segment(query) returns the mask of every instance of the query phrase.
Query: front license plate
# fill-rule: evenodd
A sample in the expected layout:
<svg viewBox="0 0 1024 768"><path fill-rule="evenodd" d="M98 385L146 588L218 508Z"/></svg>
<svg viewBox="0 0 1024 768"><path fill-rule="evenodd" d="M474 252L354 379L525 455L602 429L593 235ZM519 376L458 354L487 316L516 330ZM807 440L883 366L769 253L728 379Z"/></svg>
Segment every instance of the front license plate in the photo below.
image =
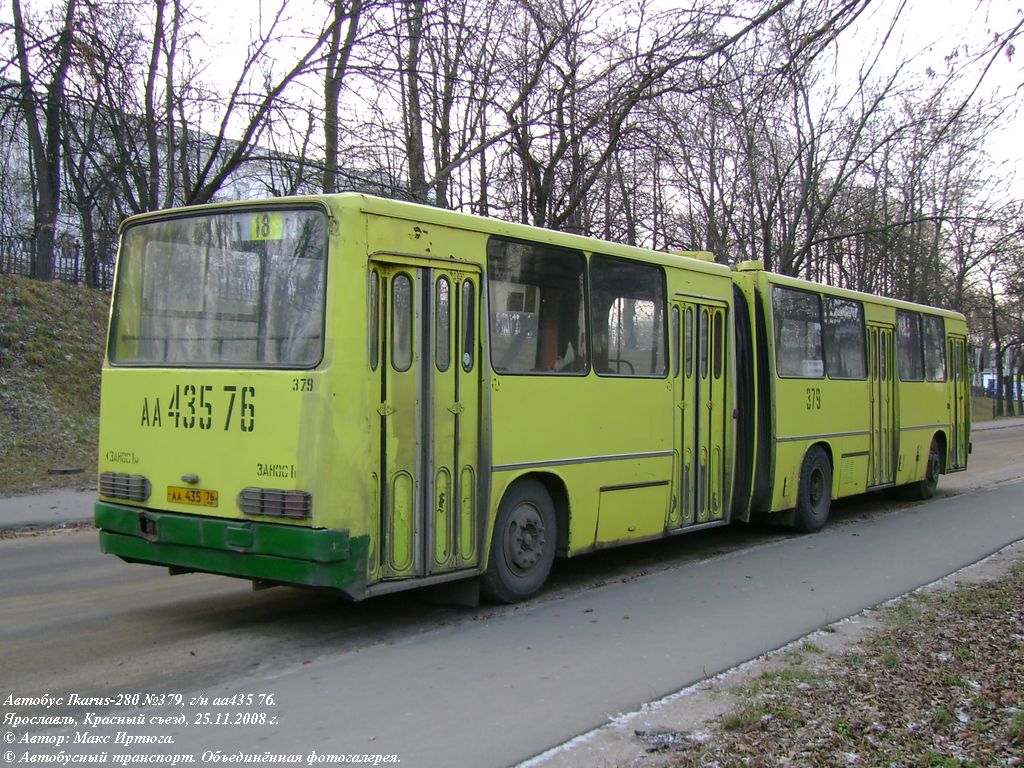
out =
<svg viewBox="0 0 1024 768"><path fill-rule="evenodd" d="M173 503L209 507L218 507L218 491L196 488L190 488L170 486L167 489L167 501Z"/></svg>

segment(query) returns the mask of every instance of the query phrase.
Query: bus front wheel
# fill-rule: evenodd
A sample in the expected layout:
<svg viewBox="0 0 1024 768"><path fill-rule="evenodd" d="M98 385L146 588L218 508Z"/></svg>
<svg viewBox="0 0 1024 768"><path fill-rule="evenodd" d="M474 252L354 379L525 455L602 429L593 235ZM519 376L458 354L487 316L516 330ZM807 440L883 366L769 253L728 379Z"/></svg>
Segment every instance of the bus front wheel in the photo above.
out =
<svg viewBox="0 0 1024 768"><path fill-rule="evenodd" d="M794 522L794 526L797 530L809 533L819 531L825 524L830 512L832 485L832 467L827 453L822 447L815 445L806 454L801 468Z"/></svg>
<svg viewBox="0 0 1024 768"><path fill-rule="evenodd" d="M499 507L490 549L489 564L481 585L484 596L497 602L510 603L526 599L538 591L546 580L554 559L556 543L556 516L550 496L542 483L533 479L525 479L517 482L507 491Z"/></svg>

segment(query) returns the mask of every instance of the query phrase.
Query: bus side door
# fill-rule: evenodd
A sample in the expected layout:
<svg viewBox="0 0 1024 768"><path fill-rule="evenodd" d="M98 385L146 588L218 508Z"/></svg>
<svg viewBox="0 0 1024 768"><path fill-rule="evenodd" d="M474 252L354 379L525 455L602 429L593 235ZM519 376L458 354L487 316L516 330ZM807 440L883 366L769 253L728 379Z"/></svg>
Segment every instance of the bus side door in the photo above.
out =
<svg viewBox="0 0 1024 768"><path fill-rule="evenodd" d="M868 486L879 486L894 483L896 469L897 435L895 427L895 363L892 326L868 324L868 351L870 398L870 445Z"/></svg>
<svg viewBox="0 0 1024 768"><path fill-rule="evenodd" d="M428 573L436 573L475 565L478 561L477 469L479 421L479 365L477 349L479 279L476 274L448 270L430 269L432 296L427 334L432 341L432 368L427 372L429 417L427 427L428 441L425 476L426 488Z"/></svg>
<svg viewBox="0 0 1024 768"><path fill-rule="evenodd" d="M679 372L675 379L676 397L676 501L670 514L669 528L673 529L724 519L726 505L726 442L728 405L727 401L728 341L726 307L695 301L676 301L674 307L681 319L680 348L676 351L680 359Z"/></svg>
<svg viewBox="0 0 1024 768"><path fill-rule="evenodd" d="M370 566L386 580L428 575L476 565L478 561L477 466L479 423L479 380L478 339L479 276L473 272L402 265L381 265L382 287L381 318L384 340L381 366L381 466L379 567Z"/></svg>
<svg viewBox="0 0 1024 768"><path fill-rule="evenodd" d="M950 336L948 340L949 379L950 387L951 430L948 463L948 469L960 469L966 467L969 448L969 401L966 338Z"/></svg>

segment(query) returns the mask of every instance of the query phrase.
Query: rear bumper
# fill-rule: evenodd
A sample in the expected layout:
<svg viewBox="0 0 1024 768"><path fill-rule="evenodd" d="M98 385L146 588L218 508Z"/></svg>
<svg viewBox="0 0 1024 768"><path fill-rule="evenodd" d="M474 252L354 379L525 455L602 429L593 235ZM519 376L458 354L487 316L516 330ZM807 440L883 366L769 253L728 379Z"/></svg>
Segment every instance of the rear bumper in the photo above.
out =
<svg viewBox="0 0 1024 768"><path fill-rule="evenodd" d="M95 525L100 531L100 550L131 562L147 563L249 579L340 590L353 599L366 597L368 536L351 538L345 529L314 529L278 524L214 518L146 510L98 501L95 506Z"/></svg>

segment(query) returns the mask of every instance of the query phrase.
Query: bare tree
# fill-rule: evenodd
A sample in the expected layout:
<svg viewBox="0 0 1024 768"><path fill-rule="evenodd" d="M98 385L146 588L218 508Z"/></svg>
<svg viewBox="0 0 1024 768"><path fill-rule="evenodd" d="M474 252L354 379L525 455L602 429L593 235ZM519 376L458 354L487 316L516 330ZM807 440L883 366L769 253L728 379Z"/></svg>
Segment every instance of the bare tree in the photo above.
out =
<svg viewBox="0 0 1024 768"><path fill-rule="evenodd" d="M95 155L95 164L124 171L110 180L121 185L120 195L131 213L179 204L197 204L211 201L229 179L251 161L266 156L259 143L266 138L268 122L289 112L286 92L298 79L319 65L321 53L335 26L329 19L314 28L294 61L279 66L275 50L289 21L287 0L282 0L249 45L228 92L222 96L203 84L196 47L203 43L187 0L155 0L155 19L149 39L125 34L132 43L129 56L125 54L126 38L111 39L95 15L91 39L94 45L88 72L96 92L96 104L102 104L107 137L104 150ZM134 30L144 29L144 8L136 7ZM140 93L137 83L145 84Z"/></svg>
<svg viewBox="0 0 1024 768"><path fill-rule="evenodd" d="M12 0L17 100L24 122L35 174L33 216L35 251L33 276L47 281L53 275L56 230L61 200L62 149L60 127L66 81L73 59L75 43L76 0L66 0L57 19L58 25L52 33L46 34L37 26L29 29L19 0Z"/></svg>
<svg viewBox="0 0 1024 768"><path fill-rule="evenodd" d="M746 17L733 17L733 32L722 34L721 18L730 12L724 5L711 0L682 12L656 13L640 4L627 29L610 30L592 19L601 17L603 9L594 2L560 3L539 18L551 27L564 29L551 74L540 81L549 119L540 121L530 116L511 115L513 150L526 175L533 223L552 226L579 225L580 211L611 158L637 128L634 119L644 106L676 97L709 92L728 84L737 74L728 70L729 59L758 48L759 33L787 15L796 15L801 21L789 50L767 67L773 77L814 60L835 36L859 15L866 3L844 2L822 6L793 2L764 3ZM552 126L545 134L534 135L543 124ZM587 25L601 26L601 35ZM680 156L673 147L666 156ZM679 119L674 127L686 126Z"/></svg>
<svg viewBox="0 0 1024 768"><path fill-rule="evenodd" d="M363 0L331 0L332 14L327 45L324 82L324 164L322 190L326 193L338 192L339 120L339 105L353 52L356 45L364 5Z"/></svg>
<svg viewBox="0 0 1024 768"><path fill-rule="evenodd" d="M1024 343L1024 283L1020 276L1024 267L1024 202L1014 201L996 213L991 221L977 221L976 248L982 252L979 267L982 276L985 301L984 313L988 322L987 335L993 351L992 357L996 380L995 387L994 416L1012 415L1015 395L1013 384L1013 373L1020 364L1019 359Z"/></svg>
<svg viewBox="0 0 1024 768"><path fill-rule="evenodd" d="M550 44L545 38L523 56L525 70L516 70L512 57L520 55L509 35L519 19L529 15L520 3L504 0L490 3L443 0L430 4L408 0L373 18L374 29L367 31L367 61L363 71L370 83L372 117L363 129L378 145L376 165L394 184L394 194L444 207L455 205L486 212L494 180L488 169L495 155L488 155L510 132L501 115L521 103L535 83Z"/></svg>

